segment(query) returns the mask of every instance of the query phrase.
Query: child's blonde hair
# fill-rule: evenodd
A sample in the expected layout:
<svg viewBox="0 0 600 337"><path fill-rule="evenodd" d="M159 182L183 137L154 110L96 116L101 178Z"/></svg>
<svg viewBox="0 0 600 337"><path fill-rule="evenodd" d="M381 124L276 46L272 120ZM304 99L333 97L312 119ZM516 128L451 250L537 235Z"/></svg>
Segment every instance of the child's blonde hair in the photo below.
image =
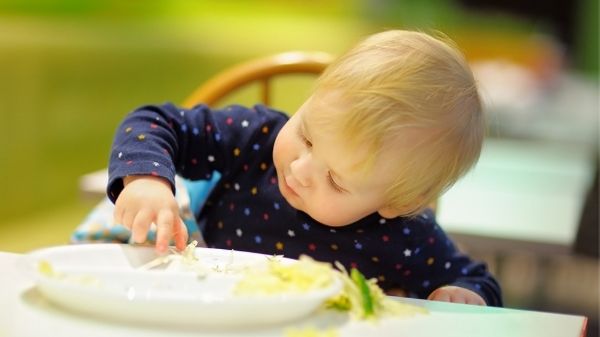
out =
<svg viewBox="0 0 600 337"><path fill-rule="evenodd" d="M331 64L318 80L315 95L324 90L336 90L349 105L349 110L325 118L325 124L334 125L351 146L367 146L368 157L363 163L365 168L372 164L385 146L398 146L400 139L408 134L420 133L411 143L408 156L399 158L394 180L387 190L388 206L402 211L404 215L415 215L432 203L474 165L478 159L483 141L485 126L481 103L473 75L465 59L450 40L445 37L434 37L425 33L399 30L390 30L370 36Z"/></svg>

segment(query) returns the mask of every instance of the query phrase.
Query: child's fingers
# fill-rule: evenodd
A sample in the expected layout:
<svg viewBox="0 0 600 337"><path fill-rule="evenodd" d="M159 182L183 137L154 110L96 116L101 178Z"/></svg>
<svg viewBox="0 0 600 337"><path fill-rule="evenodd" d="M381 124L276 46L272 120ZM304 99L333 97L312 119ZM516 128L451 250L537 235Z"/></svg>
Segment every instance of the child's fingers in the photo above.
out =
<svg viewBox="0 0 600 337"><path fill-rule="evenodd" d="M443 289L438 289L433 292L433 294L432 292L428 298L430 300L438 301L449 302L451 301L450 294L446 291Z"/></svg>
<svg viewBox="0 0 600 337"><path fill-rule="evenodd" d="M485 306L486 304L485 300L483 300L483 298L477 294L474 293L466 297L465 303L468 304L478 305Z"/></svg>
<svg viewBox="0 0 600 337"><path fill-rule="evenodd" d="M486 305L485 301L480 300L476 298L467 298L465 302L466 304L477 305L484 306Z"/></svg>
<svg viewBox="0 0 600 337"><path fill-rule="evenodd" d="M123 217L124 209L117 204L116 203L115 208L113 214L113 222L116 224L123 224Z"/></svg>
<svg viewBox="0 0 600 337"><path fill-rule="evenodd" d="M449 302L462 304L466 304L467 303L467 299L459 294L452 294L450 297L450 298Z"/></svg>
<svg viewBox="0 0 600 337"><path fill-rule="evenodd" d="M117 223L122 225L128 229L131 230L133 229L133 224L135 217L137 213L133 211L125 209L124 209L119 220Z"/></svg>
<svg viewBox="0 0 600 337"><path fill-rule="evenodd" d="M187 228L185 224L181 218L177 216L177 221L178 225L175 226L173 235L174 235L176 249L180 251L184 249L185 249L188 238Z"/></svg>
<svg viewBox="0 0 600 337"><path fill-rule="evenodd" d="M153 219L153 215L150 211L144 210L140 210L135 216L131 225L131 233L134 243L142 243L147 240L147 236L148 230Z"/></svg>
<svg viewBox="0 0 600 337"><path fill-rule="evenodd" d="M156 244L156 248L160 254L166 252L171 238L173 234L173 229L175 217L170 210L162 210L157 214L156 225L157 229Z"/></svg>

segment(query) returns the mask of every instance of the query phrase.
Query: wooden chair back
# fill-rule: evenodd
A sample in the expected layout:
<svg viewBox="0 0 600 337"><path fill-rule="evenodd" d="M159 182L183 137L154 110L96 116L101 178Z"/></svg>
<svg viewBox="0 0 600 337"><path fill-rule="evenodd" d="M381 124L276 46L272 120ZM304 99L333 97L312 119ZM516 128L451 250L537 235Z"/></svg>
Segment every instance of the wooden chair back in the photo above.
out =
<svg viewBox="0 0 600 337"><path fill-rule="evenodd" d="M197 104L202 103L213 106L226 97L237 90L252 83L258 83L260 87L260 101L266 105L270 105L272 97L272 81L276 76L294 74L309 74L318 75L330 64L333 59L332 55L322 52L286 52L270 56L251 60L232 67L216 75L200 86L184 101L182 105L189 108Z"/></svg>

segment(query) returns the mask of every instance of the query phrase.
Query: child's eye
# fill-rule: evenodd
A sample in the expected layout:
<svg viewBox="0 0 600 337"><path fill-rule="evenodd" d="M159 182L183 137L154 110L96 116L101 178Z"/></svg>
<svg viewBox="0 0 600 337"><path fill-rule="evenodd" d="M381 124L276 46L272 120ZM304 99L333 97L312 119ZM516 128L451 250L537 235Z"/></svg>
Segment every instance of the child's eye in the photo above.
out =
<svg viewBox="0 0 600 337"><path fill-rule="evenodd" d="M305 145L306 146L310 148L312 148L313 145L312 142L305 137L303 132L301 131L303 130L298 130L298 134L300 138Z"/></svg>
<svg viewBox="0 0 600 337"><path fill-rule="evenodd" d="M305 145L310 148L313 146L312 142L306 138L307 137L302 136L302 139Z"/></svg>
<svg viewBox="0 0 600 337"><path fill-rule="evenodd" d="M327 178L330 185L336 192L344 192L344 190L338 185L337 184L333 179L331 172L328 172Z"/></svg>

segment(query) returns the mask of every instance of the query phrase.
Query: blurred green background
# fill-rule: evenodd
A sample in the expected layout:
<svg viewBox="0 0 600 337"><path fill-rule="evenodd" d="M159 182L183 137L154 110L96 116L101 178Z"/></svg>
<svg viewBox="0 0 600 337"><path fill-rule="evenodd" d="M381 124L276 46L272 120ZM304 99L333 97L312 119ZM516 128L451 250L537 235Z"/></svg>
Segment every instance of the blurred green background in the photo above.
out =
<svg viewBox="0 0 600 337"><path fill-rule="evenodd" d="M78 191L78 178L84 174L105 167L114 130L124 114L141 104L167 101L180 102L210 76L230 65L249 58L287 50L318 50L338 54L364 35L387 28L440 29L458 41L470 59L486 57L498 52L524 63L531 63L544 50L526 42L534 34L560 35L555 17L528 18L506 12L473 8L453 0L405 1L330 0L326 1L221 1L153 0L142 1L88 0L36 1L0 0L0 181L2 188L0 207L0 250L23 251L43 245L67 242L69 234L97 201L82 199ZM573 12L579 19L570 23L574 32L566 42L570 69L595 78L598 72L597 56L597 1L583 0L570 5ZM278 103L280 108L293 111L302 98L298 95Z"/></svg>
<svg viewBox="0 0 600 337"><path fill-rule="evenodd" d="M169 101L179 103L198 86L224 68L253 57L291 50L323 51L338 54L369 33L391 28L442 30L457 42L469 60L504 59L534 70L543 79L557 69L587 81L598 92L598 0L562 0L349 0L302 1L248 0L227 1L165 0L128 1L124 0L0 0L0 251L24 252L43 246L67 243L72 232L99 200L82 198L77 181L84 174L106 167L114 130L125 114L141 104ZM504 274L506 305L597 315L598 303L591 298L590 304L575 303L573 310L562 300L556 306L539 294L554 293L556 289L578 289L587 296L586 283L597 288L597 275L583 281L571 269L561 267L560 272L575 276L577 284L563 284L523 294L521 283L511 288L508 282L514 274L526 275L533 267L525 264L523 268ZM280 94L274 107L293 112L307 94L305 87ZM595 258L580 265L565 261L566 266L597 272L598 263ZM238 98L244 103L252 104L251 96ZM522 256L515 256L516 262L523 262Z"/></svg>

